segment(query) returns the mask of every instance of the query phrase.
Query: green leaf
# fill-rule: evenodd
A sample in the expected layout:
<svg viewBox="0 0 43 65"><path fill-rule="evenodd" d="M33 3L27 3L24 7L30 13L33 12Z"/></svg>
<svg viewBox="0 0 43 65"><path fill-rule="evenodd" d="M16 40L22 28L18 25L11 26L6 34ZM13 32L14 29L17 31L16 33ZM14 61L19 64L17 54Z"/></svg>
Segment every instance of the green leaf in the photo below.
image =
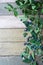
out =
<svg viewBox="0 0 43 65"><path fill-rule="evenodd" d="M34 30L31 32L33 38L36 40L37 39L37 35Z"/></svg>
<svg viewBox="0 0 43 65"><path fill-rule="evenodd" d="M8 4L9 5L4 8L8 10L8 11L12 11L13 10L13 6L12 5L8 3Z"/></svg>
<svg viewBox="0 0 43 65"><path fill-rule="evenodd" d="M33 65L36 65L36 61L35 62L34 60Z"/></svg>
<svg viewBox="0 0 43 65"><path fill-rule="evenodd" d="M34 56L34 52L32 52L32 54L33 60L35 57Z"/></svg>
<svg viewBox="0 0 43 65"><path fill-rule="evenodd" d="M15 16L18 16L18 13L16 9L14 7L13 11Z"/></svg>
<svg viewBox="0 0 43 65"><path fill-rule="evenodd" d="M17 16L20 18L20 20L25 21L27 21L27 17L25 15L24 15Z"/></svg>
<svg viewBox="0 0 43 65"><path fill-rule="evenodd" d="M20 5L23 5L22 1L21 3L20 1Z"/></svg>
<svg viewBox="0 0 43 65"><path fill-rule="evenodd" d="M22 34L24 35L25 38L28 34L29 33L27 33Z"/></svg>
<svg viewBox="0 0 43 65"><path fill-rule="evenodd" d="M31 51L32 50L30 46L29 45L25 46Z"/></svg>
<svg viewBox="0 0 43 65"><path fill-rule="evenodd" d="M23 55L24 57L28 57L28 54L23 52L21 56Z"/></svg>
<svg viewBox="0 0 43 65"><path fill-rule="evenodd" d="M34 4L32 7L33 11L36 7Z"/></svg>
<svg viewBox="0 0 43 65"><path fill-rule="evenodd" d="M29 0L29 1L31 5L34 1L35 0Z"/></svg>
<svg viewBox="0 0 43 65"><path fill-rule="evenodd" d="M29 0L30 4L32 3L32 0Z"/></svg>
<svg viewBox="0 0 43 65"><path fill-rule="evenodd" d="M31 31L33 30L32 25L28 25L28 31L32 32Z"/></svg>
<svg viewBox="0 0 43 65"><path fill-rule="evenodd" d="M27 21L22 22L26 25L27 28L29 25Z"/></svg>
<svg viewBox="0 0 43 65"><path fill-rule="evenodd" d="M38 55L40 56L42 52L41 53L41 49L38 49Z"/></svg>
<svg viewBox="0 0 43 65"><path fill-rule="evenodd" d="M36 41L35 44L39 46L40 45L40 41Z"/></svg>
<svg viewBox="0 0 43 65"><path fill-rule="evenodd" d="M12 8L9 6L5 7L5 9L9 10L7 11L12 11Z"/></svg>
<svg viewBox="0 0 43 65"><path fill-rule="evenodd" d="M28 59L30 59L30 54L28 54Z"/></svg>
<svg viewBox="0 0 43 65"><path fill-rule="evenodd" d="M12 5L8 3L8 7L9 6L13 9L14 8L13 5Z"/></svg>
<svg viewBox="0 0 43 65"><path fill-rule="evenodd" d="M19 5L20 5L19 1L17 0L16 0L16 4Z"/></svg>
<svg viewBox="0 0 43 65"><path fill-rule="evenodd" d="M30 65L37 65L36 62L36 61L32 62L31 61Z"/></svg>
<svg viewBox="0 0 43 65"><path fill-rule="evenodd" d="M43 8L41 11L42 15L43 13Z"/></svg>
<svg viewBox="0 0 43 65"><path fill-rule="evenodd" d="M31 38L30 43L34 44L35 42L36 41L32 39Z"/></svg>
<svg viewBox="0 0 43 65"><path fill-rule="evenodd" d="M39 28L37 29L35 29L35 33L37 34L40 30Z"/></svg>
<svg viewBox="0 0 43 65"><path fill-rule="evenodd" d="M27 2L27 0L23 0L25 1L26 4Z"/></svg>

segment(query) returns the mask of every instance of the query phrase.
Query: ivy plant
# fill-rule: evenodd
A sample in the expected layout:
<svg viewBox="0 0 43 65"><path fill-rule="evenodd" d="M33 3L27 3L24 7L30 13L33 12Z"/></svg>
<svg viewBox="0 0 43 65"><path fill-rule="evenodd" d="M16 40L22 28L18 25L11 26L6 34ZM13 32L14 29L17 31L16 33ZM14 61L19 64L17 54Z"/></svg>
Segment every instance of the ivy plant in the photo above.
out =
<svg viewBox="0 0 43 65"><path fill-rule="evenodd" d="M26 26L26 29L24 31L24 35L23 33L24 37L26 37L27 41L23 44L26 45L25 51L21 54L21 55L23 59L23 61L24 61L30 64L31 65L38 65L36 58L36 56L41 56L43 53L43 18L42 20L41 15L43 15L43 0L36 1L34 0L16 0L16 4L19 6L15 8L10 4L8 2L8 6L4 8L8 9L8 10L13 12L15 16L18 16L17 8L18 10L18 8L21 9L24 16L23 18L23 16L21 17L20 18ZM28 36L28 32L32 33L31 34L31 36Z"/></svg>

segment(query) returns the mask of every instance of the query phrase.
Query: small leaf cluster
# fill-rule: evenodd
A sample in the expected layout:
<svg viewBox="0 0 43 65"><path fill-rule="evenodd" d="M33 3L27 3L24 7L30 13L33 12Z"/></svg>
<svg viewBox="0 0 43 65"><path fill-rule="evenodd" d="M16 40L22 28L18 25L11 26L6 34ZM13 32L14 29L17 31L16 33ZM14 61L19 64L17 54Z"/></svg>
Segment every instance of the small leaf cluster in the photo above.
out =
<svg viewBox="0 0 43 65"><path fill-rule="evenodd" d="M12 13L16 16L18 16L17 8L14 8L13 5L12 5L8 3L6 4L9 5L4 8L6 9L10 12L14 12Z"/></svg>
<svg viewBox="0 0 43 65"><path fill-rule="evenodd" d="M35 13L33 14L37 15L35 14L39 11L37 10L40 10L40 13L43 14L43 4L42 0L36 2L35 0L16 0L16 2L20 9L22 9L22 12L26 15Z"/></svg>

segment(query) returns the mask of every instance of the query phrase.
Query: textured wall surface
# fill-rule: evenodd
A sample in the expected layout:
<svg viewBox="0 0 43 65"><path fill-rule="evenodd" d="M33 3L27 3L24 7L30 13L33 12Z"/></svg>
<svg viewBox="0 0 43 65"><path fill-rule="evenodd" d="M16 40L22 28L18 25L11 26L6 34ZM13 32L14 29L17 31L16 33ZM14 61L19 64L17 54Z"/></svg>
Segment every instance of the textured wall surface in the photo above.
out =
<svg viewBox="0 0 43 65"><path fill-rule="evenodd" d="M24 29L0 29L0 42L7 41L17 42L22 41L22 42L26 40L25 39L23 35L24 31Z"/></svg>
<svg viewBox="0 0 43 65"><path fill-rule="evenodd" d="M25 26L20 20L13 16L0 16L0 55L17 55L21 54L22 50L23 52L24 46L25 39L23 35L25 27ZM7 27L7 28L6 29L6 27Z"/></svg>
<svg viewBox="0 0 43 65"><path fill-rule="evenodd" d="M29 65L29 64L22 62L22 60L21 56L14 55L16 56L10 56L6 57L8 56L4 57L0 57L0 65Z"/></svg>
<svg viewBox="0 0 43 65"><path fill-rule="evenodd" d="M25 45L24 47L24 42L2 42L4 43L0 43L0 56L4 55L2 56L9 55L22 55L20 54L24 51Z"/></svg>
<svg viewBox="0 0 43 65"><path fill-rule="evenodd" d="M26 38L24 38L23 33L24 33L24 29L0 29L0 55L20 55L23 51L25 48L24 44L26 40ZM28 33L29 36L32 34Z"/></svg>

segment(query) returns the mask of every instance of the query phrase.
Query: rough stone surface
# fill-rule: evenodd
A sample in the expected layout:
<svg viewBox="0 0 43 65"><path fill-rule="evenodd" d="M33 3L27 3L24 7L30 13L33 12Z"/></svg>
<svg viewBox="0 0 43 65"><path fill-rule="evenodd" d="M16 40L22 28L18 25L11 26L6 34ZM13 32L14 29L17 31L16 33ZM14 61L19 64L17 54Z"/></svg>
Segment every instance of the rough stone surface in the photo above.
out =
<svg viewBox="0 0 43 65"><path fill-rule="evenodd" d="M15 2L17 0L1 0L0 3L12 2Z"/></svg>
<svg viewBox="0 0 43 65"><path fill-rule="evenodd" d="M30 65L28 64L23 62L21 57L19 56L0 56L0 65Z"/></svg>

